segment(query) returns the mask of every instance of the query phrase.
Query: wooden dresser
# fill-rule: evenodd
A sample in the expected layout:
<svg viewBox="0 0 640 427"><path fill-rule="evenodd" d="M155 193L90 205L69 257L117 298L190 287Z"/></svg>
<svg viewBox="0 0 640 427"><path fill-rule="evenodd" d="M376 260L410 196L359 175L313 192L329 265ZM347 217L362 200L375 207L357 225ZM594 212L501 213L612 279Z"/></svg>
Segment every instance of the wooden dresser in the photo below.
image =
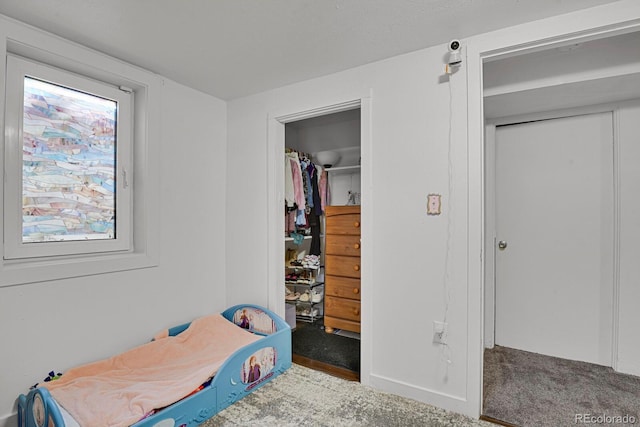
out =
<svg viewBox="0 0 640 427"><path fill-rule="evenodd" d="M325 229L325 311L324 324L326 333L332 333L334 328L346 330L360 333L360 291L361 264L360 252L361 242L360 205L350 205L348 206L326 206L325 211L326 224Z"/></svg>

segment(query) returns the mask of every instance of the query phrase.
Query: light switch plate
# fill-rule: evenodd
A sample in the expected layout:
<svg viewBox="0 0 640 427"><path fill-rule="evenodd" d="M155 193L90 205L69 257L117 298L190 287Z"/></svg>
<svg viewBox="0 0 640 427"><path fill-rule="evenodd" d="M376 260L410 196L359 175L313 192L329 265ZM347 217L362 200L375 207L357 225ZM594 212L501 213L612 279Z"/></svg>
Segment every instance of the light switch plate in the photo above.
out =
<svg viewBox="0 0 640 427"><path fill-rule="evenodd" d="M430 215L440 215L441 211L441 195L439 194L429 194L427 197L427 214Z"/></svg>

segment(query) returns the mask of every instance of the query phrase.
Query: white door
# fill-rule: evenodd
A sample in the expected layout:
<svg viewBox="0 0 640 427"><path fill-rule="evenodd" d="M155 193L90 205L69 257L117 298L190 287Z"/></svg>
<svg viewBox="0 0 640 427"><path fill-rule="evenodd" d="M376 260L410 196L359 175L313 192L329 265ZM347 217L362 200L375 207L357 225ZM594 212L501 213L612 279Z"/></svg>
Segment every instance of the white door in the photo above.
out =
<svg viewBox="0 0 640 427"><path fill-rule="evenodd" d="M611 366L613 279L613 130L612 113L599 113L498 127L496 133L496 299L495 344L547 355ZM506 247L499 249L499 241L506 241Z"/></svg>

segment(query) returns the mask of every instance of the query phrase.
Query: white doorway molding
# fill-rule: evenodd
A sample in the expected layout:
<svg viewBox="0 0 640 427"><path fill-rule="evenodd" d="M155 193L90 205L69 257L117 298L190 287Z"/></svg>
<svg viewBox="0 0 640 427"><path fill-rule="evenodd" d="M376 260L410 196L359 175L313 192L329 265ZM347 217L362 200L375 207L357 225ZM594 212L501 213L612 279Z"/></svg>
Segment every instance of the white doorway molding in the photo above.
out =
<svg viewBox="0 0 640 427"><path fill-rule="evenodd" d="M475 37L466 44L468 125L468 161L467 165L468 177L468 312L468 396L469 412L479 417L482 412L482 384L485 322L484 315L484 302L486 259L485 238L486 234L485 225L485 119L483 105L483 62L589 40L640 30L640 19L629 20L629 16L639 16L640 7L627 2L624 7L598 8L548 20L543 24L536 22Z"/></svg>
<svg viewBox="0 0 640 427"><path fill-rule="evenodd" d="M283 277L284 243L284 164L285 142L285 124L296 121L359 108L361 119L361 192L362 220L361 239L362 243L361 256L362 267L361 272L361 363L360 382L366 385L370 383L372 348L372 293L374 288L372 268L373 262L373 227L372 208L373 204L372 183L372 127L371 92L355 99L343 100L301 111L294 110L270 113L268 117L267 163L268 225L267 253L268 257L268 308L285 318L285 306Z"/></svg>

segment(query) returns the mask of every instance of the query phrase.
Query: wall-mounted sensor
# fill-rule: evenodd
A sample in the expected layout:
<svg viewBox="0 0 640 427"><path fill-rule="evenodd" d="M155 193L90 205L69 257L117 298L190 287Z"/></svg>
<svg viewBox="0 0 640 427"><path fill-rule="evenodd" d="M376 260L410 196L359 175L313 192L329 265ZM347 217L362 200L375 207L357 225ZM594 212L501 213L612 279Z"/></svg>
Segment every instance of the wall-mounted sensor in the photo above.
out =
<svg viewBox="0 0 640 427"><path fill-rule="evenodd" d="M448 47L449 52L448 66L457 66L461 64L462 60L462 56L460 51L461 45L459 40L454 39L449 42Z"/></svg>

